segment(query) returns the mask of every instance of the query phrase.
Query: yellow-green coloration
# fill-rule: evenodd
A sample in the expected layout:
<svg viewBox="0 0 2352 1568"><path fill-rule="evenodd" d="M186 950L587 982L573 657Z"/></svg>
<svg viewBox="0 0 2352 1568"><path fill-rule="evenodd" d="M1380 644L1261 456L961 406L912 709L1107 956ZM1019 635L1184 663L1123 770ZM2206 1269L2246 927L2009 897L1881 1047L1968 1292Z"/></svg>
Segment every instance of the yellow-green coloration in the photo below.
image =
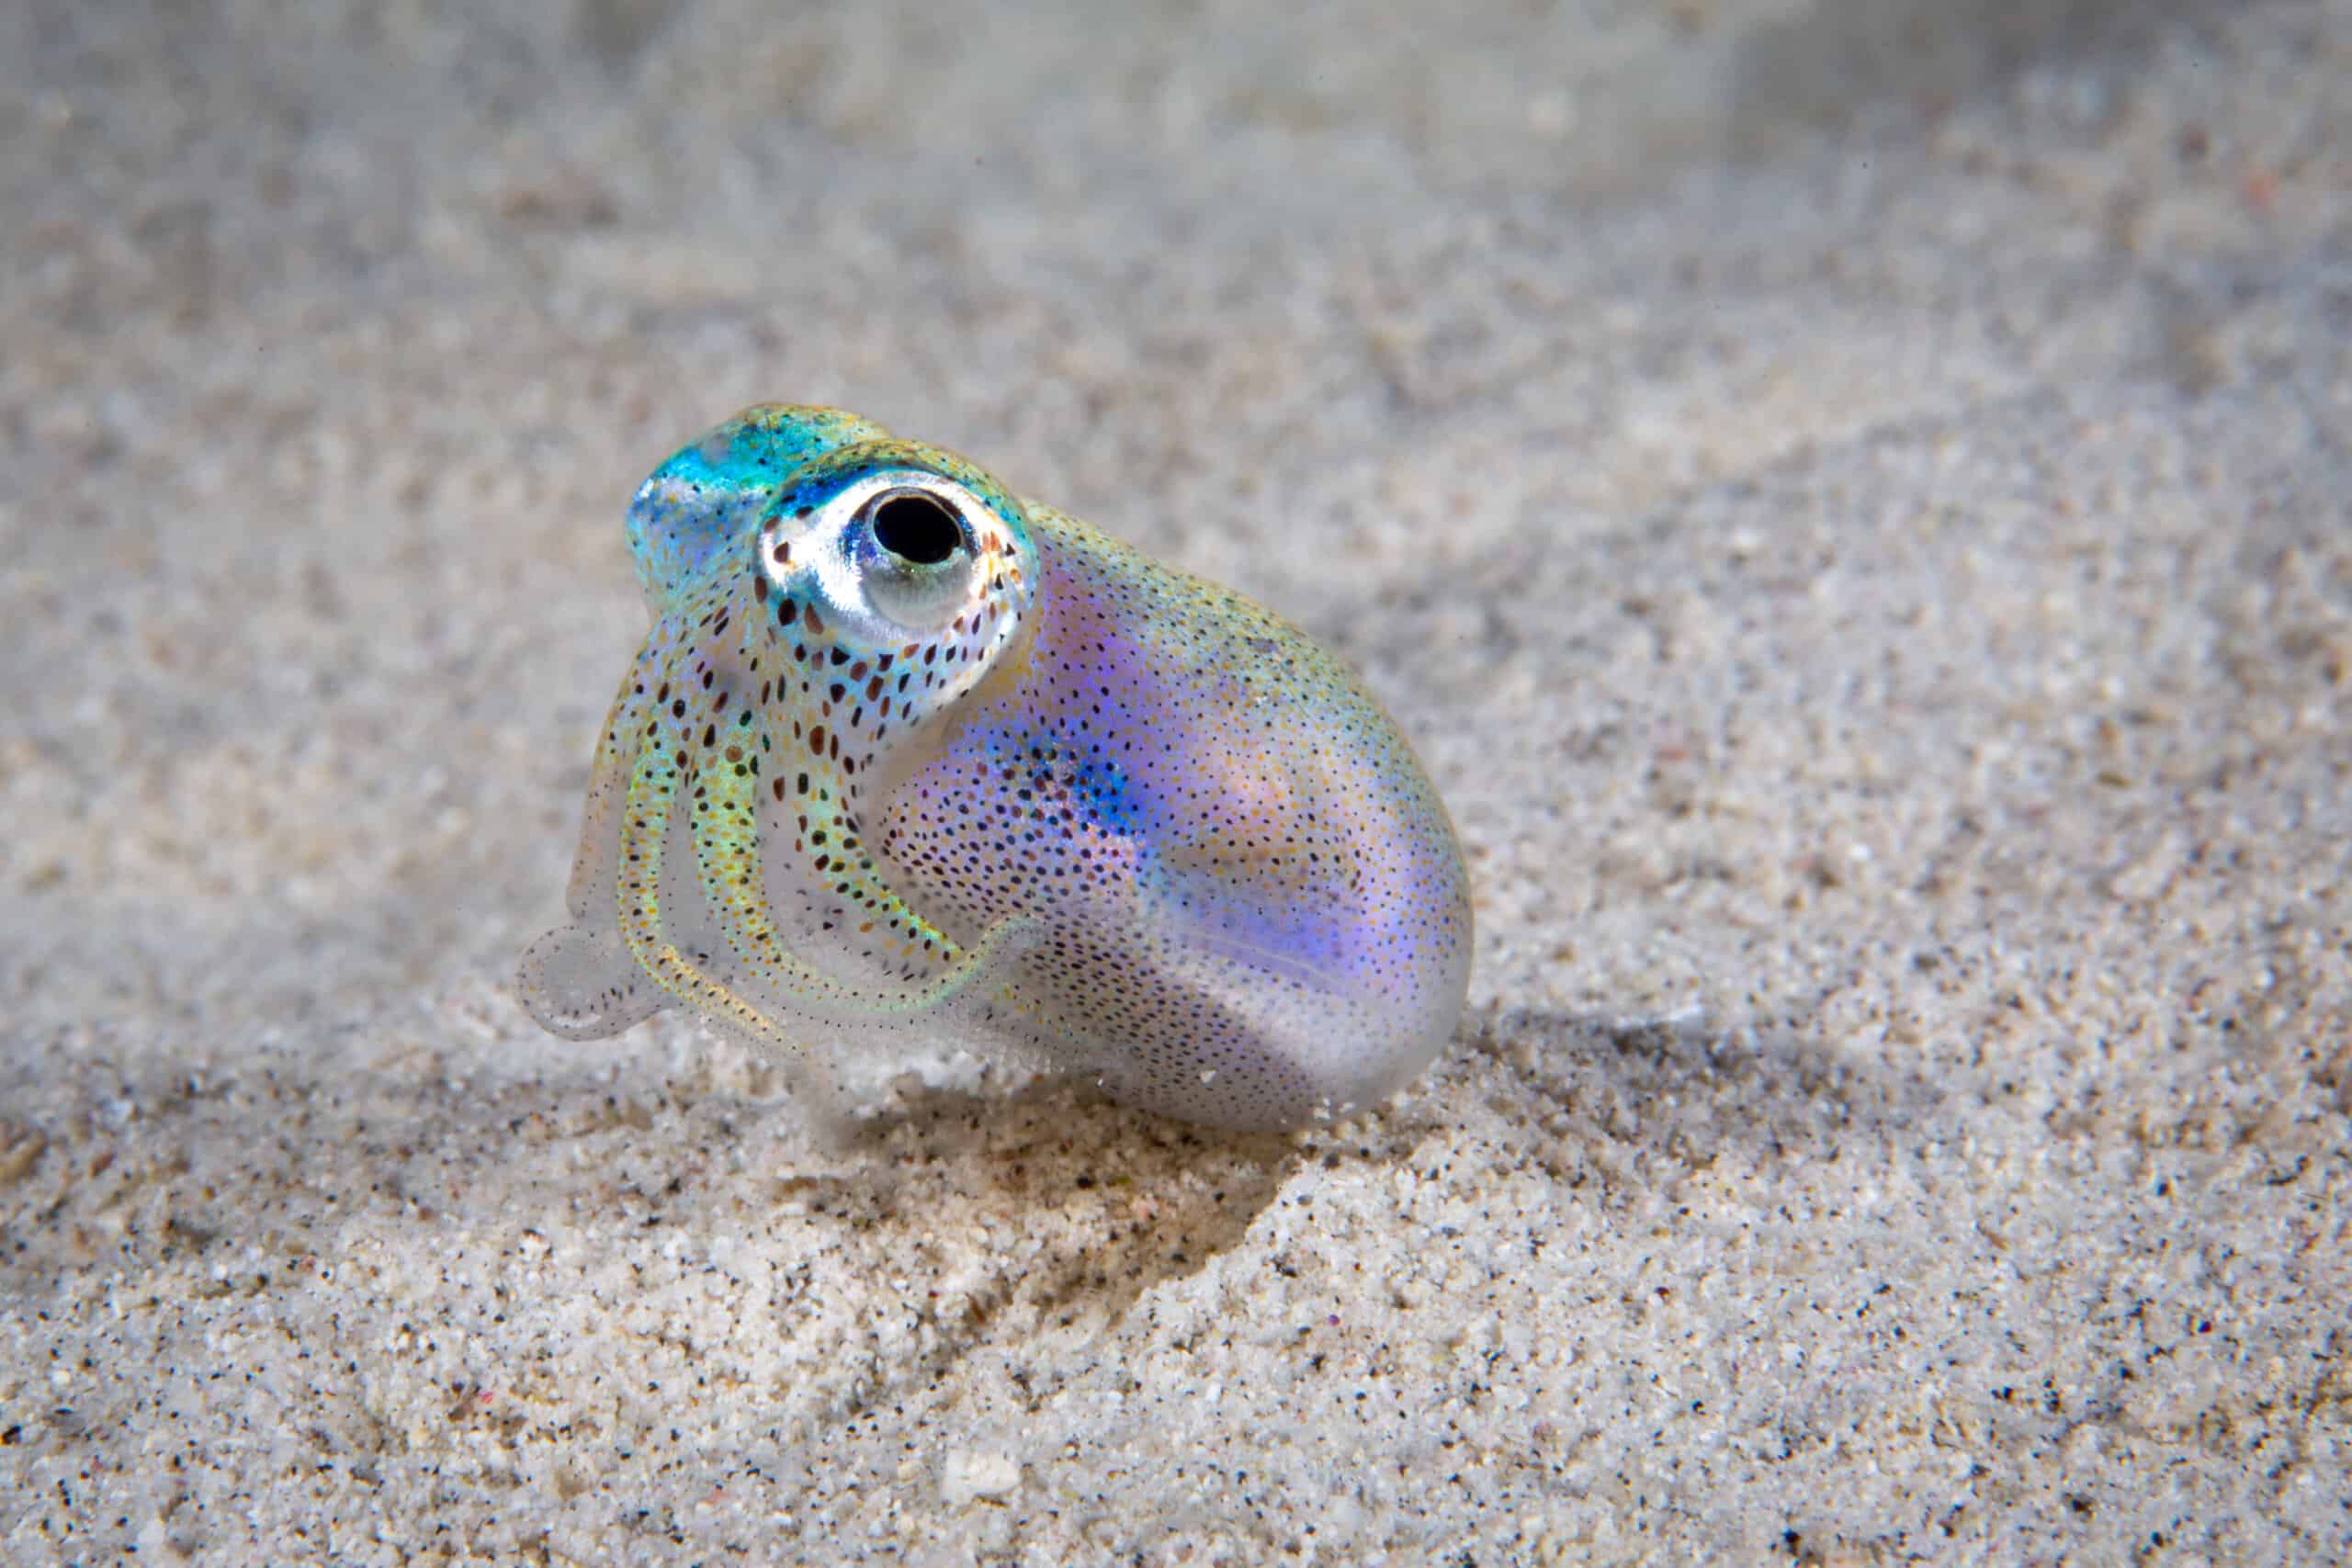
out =
<svg viewBox="0 0 2352 1568"><path fill-rule="evenodd" d="M628 536L655 625L618 693L599 745L564 926L533 945L520 976L525 1003L548 1029L574 1039L612 1034L676 999L788 1058L805 1086L830 1100L842 1056L940 1043L1094 1075L1114 1097L1171 1115L1233 1128L1285 1127L1371 1106L1419 1073L1449 1037L1466 989L1472 937L1466 878L1447 815L1403 738L1345 669L1293 627L1245 599L1159 565L1069 516L1016 498L968 461L835 410L763 404L674 455L642 486L628 515Z"/></svg>

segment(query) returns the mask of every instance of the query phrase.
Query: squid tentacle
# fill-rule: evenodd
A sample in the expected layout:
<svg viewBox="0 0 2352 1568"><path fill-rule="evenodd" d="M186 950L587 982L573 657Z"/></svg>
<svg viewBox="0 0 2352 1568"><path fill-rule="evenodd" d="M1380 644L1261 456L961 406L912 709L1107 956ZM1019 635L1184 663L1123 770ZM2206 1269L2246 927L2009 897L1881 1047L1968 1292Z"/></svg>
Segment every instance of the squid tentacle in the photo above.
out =
<svg viewBox="0 0 2352 1568"><path fill-rule="evenodd" d="M858 924L890 931L902 946L906 964L899 979L911 981L917 965L934 967L956 961L960 945L910 906L876 871L870 858L848 855L864 833L847 802L855 793L833 759L813 756L787 767L784 759L797 752L802 726L793 721L790 739L783 729L790 716L780 707L761 703L741 705L740 718L757 726L758 750L752 752L748 737L739 742L747 756L741 764L751 776L741 793L740 821L746 852L744 891L761 886L759 775L764 766L775 770L769 781L778 816L784 814L786 795L781 780L789 773L801 775L790 797L792 814L798 817L808 845L826 843L828 866L817 868L843 897L854 897L865 913ZM772 620L750 616L733 666L717 676L729 690L752 691L764 657L783 663L784 645ZM728 790L739 759L724 757L727 772L716 787ZM775 684L781 703L790 677L780 670ZM763 901L752 900L757 917L765 921L767 908ZM723 906L720 893L709 894L713 908Z"/></svg>
<svg viewBox="0 0 2352 1568"><path fill-rule="evenodd" d="M607 713L592 768L582 839L566 893L567 906L574 919L593 921L610 918L619 848L619 833L605 827L625 807L629 775L650 724L656 696L649 687L656 683L667 650L659 636L649 637L638 653Z"/></svg>
<svg viewBox="0 0 2352 1568"><path fill-rule="evenodd" d="M896 1022L946 1009L969 994L1012 977L1012 960L1038 922L1027 919L998 921L978 942L960 949L943 936L936 939L947 968L931 979L898 986L858 987L809 964L790 948L775 923L763 884L752 737L758 727L736 723L693 760L693 835L703 891L737 960L759 991L787 995L815 1021L835 1028Z"/></svg>
<svg viewBox="0 0 2352 1568"><path fill-rule="evenodd" d="M578 1041L608 1037L663 1010L672 998L634 963L616 929L615 898L621 849L620 815L628 810L630 773L651 724L654 684L669 650L658 633L641 646L604 723L592 768L581 838L565 898L571 923L549 931L526 950L519 975L519 997L537 1022L560 1037Z"/></svg>
<svg viewBox="0 0 2352 1568"><path fill-rule="evenodd" d="M766 904L761 879L756 792L759 724L736 718L724 728L690 709L658 710L628 783L628 806L619 834L618 911L628 951L668 990L763 1044L799 1055L808 1046L786 1030L787 1023L856 1034L945 1011L966 1001L985 1001L1015 976L1019 958L1039 940L1035 920L1000 920L974 945L947 952L948 968L927 982L886 989L861 987L807 963L781 938ZM676 944L668 897L696 893L703 897L736 962L728 965L718 954L690 955ZM666 863L671 818L686 811L700 886L684 883ZM699 690L700 670L685 685Z"/></svg>

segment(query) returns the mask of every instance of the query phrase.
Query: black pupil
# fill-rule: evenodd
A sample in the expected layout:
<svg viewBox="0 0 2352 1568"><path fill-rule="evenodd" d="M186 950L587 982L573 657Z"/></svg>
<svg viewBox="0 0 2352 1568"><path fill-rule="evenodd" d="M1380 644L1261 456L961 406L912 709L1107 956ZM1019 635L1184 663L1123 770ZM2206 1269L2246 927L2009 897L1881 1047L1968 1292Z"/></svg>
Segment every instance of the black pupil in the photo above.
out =
<svg viewBox="0 0 2352 1568"><path fill-rule="evenodd" d="M956 513L941 502L922 493L901 493L884 501L872 513L873 538L886 550L914 564L930 565L946 561L962 545L963 534Z"/></svg>

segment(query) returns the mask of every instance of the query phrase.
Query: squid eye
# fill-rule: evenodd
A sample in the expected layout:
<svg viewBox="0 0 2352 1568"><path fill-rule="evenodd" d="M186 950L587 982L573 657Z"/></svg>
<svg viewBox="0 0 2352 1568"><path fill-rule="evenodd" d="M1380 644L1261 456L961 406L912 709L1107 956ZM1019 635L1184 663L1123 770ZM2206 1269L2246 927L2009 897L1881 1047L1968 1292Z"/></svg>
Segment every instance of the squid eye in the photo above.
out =
<svg viewBox="0 0 2352 1568"><path fill-rule="evenodd" d="M915 565L936 565L945 561L965 545L960 517L937 497L920 491L901 491L884 497L871 511L871 525L876 544L886 551Z"/></svg>
<svg viewBox="0 0 2352 1568"><path fill-rule="evenodd" d="M880 492L865 503L854 523L851 554L871 610L899 626L924 632L948 623L968 600L977 556L964 514L949 499L928 490L896 489Z"/></svg>

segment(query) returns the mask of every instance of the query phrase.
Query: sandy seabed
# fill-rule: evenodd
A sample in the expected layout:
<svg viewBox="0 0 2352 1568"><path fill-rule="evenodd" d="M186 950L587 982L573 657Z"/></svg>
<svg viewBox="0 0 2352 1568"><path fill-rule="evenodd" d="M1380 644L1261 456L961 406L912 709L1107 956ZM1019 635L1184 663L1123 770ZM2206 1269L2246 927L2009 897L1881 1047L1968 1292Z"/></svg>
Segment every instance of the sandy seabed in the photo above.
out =
<svg viewBox="0 0 2352 1568"><path fill-rule="evenodd" d="M0 639L12 690L0 741L0 1549L10 1563L140 1562L2345 1562L2352 1546L2352 5L1744 0L1421 7L808 8L592 1L535 8L296 5L17 6L1 21ZM1440 1067L1379 1115L1289 1138L1216 1137L1105 1105L1084 1085L911 1072L849 1147L815 1138L772 1067L671 1017L591 1047L541 1034L514 1002L514 957L557 913L595 725L643 625L617 518L643 471L716 417L760 398L845 403L1279 608L1351 660L1422 748L1471 856L1481 934L1469 1011Z"/></svg>

